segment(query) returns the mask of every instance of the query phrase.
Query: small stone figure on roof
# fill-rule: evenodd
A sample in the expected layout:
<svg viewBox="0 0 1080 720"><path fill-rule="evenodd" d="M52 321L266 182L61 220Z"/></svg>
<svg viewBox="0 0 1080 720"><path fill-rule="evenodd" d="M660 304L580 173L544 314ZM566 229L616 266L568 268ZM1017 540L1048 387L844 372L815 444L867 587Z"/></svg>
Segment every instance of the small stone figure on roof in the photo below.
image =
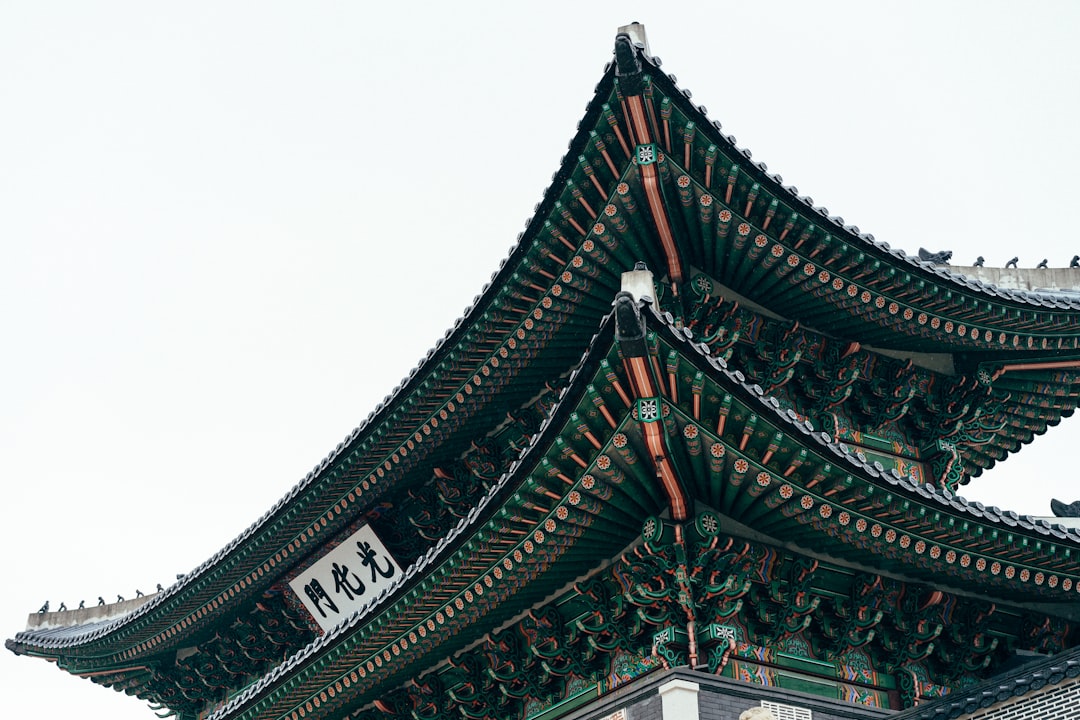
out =
<svg viewBox="0 0 1080 720"><path fill-rule="evenodd" d="M50 604L48 600L47 599L41 608L40 608L38 612L39 614L43 614L49 612Z"/></svg>
<svg viewBox="0 0 1080 720"><path fill-rule="evenodd" d="M163 588L161 584L159 583L157 583L156 588L156 592L160 593L161 592L163 591Z"/></svg>
<svg viewBox="0 0 1080 720"><path fill-rule="evenodd" d="M136 590L136 598L139 598L144 596L144 594L141 590L137 589Z"/></svg>
<svg viewBox="0 0 1080 720"><path fill-rule="evenodd" d="M1080 517L1080 500L1067 504L1056 499L1051 499L1051 509L1055 517L1064 517L1073 518Z"/></svg>
<svg viewBox="0 0 1080 720"><path fill-rule="evenodd" d="M62 601L59 606L57 611L60 612L65 612L67 609L66 603Z"/></svg>
<svg viewBox="0 0 1080 720"><path fill-rule="evenodd" d="M85 600L80 600L80 602L78 606L78 609L84 609L85 607Z"/></svg>
<svg viewBox="0 0 1080 720"><path fill-rule="evenodd" d="M121 595L118 594L116 603L124 602L125 600L125 598Z"/></svg>
<svg viewBox="0 0 1080 720"><path fill-rule="evenodd" d="M102 606L106 604L102 596L99 596L98 601L98 606Z"/></svg>
<svg viewBox="0 0 1080 720"><path fill-rule="evenodd" d="M974 267L983 267L985 261L984 257L980 255L980 257L979 255L974 263Z"/></svg>
<svg viewBox="0 0 1080 720"><path fill-rule="evenodd" d="M1070 263L1069 268L1080 268L1080 255L1074 255Z"/></svg>
<svg viewBox="0 0 1080 720"><path fill-rule="evenodd" d="M1045 258L1037 265L1037 269L1046 269L1048 266L1048 260L1049 259Z"/></svg>
<svg viewBox="0 0 1080 720"><path fill-rule="evenodd" d="M753 707L742 712L739 716L739 720L776 720L775 716L769 709L762 707Z"/></svg>
<svg viewBox="0 0 1080 720"><path fill-rule="evenodd" d="M1013 258L1006 263L1006 268L1016 268L1018 263L1018 256L1014 256Z"/></svg>
<svg viewBox="0 0 1080 720"><path fill-rule="evenodd" d="M942 264L947 265L952 256L953 252L948 250L936 252L931 252L923 248L919 248L918 255L920 260L940 265Z"/></svg>

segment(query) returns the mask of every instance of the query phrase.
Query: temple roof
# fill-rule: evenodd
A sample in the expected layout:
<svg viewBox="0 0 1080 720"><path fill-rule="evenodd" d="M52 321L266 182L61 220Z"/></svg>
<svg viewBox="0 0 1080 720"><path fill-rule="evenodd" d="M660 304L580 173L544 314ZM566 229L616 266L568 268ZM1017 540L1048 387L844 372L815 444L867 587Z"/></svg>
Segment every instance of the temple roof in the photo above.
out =
<svg viewBox="0 0 1080 720"><path fill-rule="evenodd" d="M625 412L587 443L572 417L620 358L609 311L622 274L643 259L658 275L658 296L644 314L661 362L685 363L746 411L738 416L765 494L745 501L716 496L709 502L738 521L747 510L756 518L796 497L814 511L771 516L768 537L800 536L793 544L856 566L871 544L892 574L919 582L942 575L1019 603L1035 584L1050 602L1064 599L1080 585L1080 532L967 501L950 491L885 468L783 404L745 369L724 358L667 309L689 304L703 307L718 297L752 308L752 322L840 345L868 364L874 362L859 343L902 355L949 355L954 369L934 377L966 376L983 389L960 422L980 419L973 438L954 440L980 472L1074 410L1080 390L1080 300L1071 293L1001 289L898 251L814 205L735 145L648 55L623 43L620 58L606 69L570 149L525 232L467 312L374 411L281 500L212 558L139 608L113 621L21 632L7 646L17 652L59 658L78 670L108 669L121 675L148 659L181 649L208 629L257 603L276 583L388 499L424 485L433 469L451 465L478 439L498 433L511 414L548 389L558 400L529 442L477 499L472 510L414 560L396 585L358 614L309 643L217 715L230 718L310 665L316 685L339 670L328 658L348 639L352 653L366 652L428 609L416 601L417 588L437 577L446 582L449 558L462 558L498 515L532 516L515 491L568 447L588 465L613 444ZM804 451L814 454L822 479L788 486L769 464ZM542 598L591 568L585 557L535 581L522 597ZM633 541L641 515L616 521L605 538L610 555ZM681 425L722 444L724 432L702 425L672 398ZM761 450L751 418L780 437L781 452ZM483 618L489 626L521 609L509 603ZM497 568L487 556L472 569L478 576ZM638 109L625 107L629 93L645 98ZM459 636L439 652L450 652L467 642ZM730 242L730 253L715 253L719 241ZM823 498L844 497L834 508Z"/></svg>

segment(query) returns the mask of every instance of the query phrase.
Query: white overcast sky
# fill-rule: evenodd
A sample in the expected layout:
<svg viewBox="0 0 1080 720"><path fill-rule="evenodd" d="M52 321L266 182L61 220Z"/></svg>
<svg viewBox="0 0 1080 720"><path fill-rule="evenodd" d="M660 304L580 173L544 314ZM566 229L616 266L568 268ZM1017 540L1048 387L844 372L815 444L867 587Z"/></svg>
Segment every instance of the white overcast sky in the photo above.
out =
<svg viewBox="0 0 1080 720"><path fill-rule="evenodd" d="M905 251L953 249L956 262L1002 265L1015 254L1029 267L1045 257L1058 267L1080 252L1078 94L1080 90L1080 4L1061 2L730 3L588 2L502 3L66 2L0 1L0 507L7 561L0 606L0 635L11 637L47 598L56 606L150 590L201 563L261 515L372 410L467 307L513 243L557 166L609 57L618 24L645 22L653 51L739 143L829 210ZM13 717L152 718L146 705L4 650L0 660L0 708ZM1070 445L1080 441L1080 424L1068 421L962 491L965 496L1028 514L1049 514L1049 498L1080 499Z"/></svg>

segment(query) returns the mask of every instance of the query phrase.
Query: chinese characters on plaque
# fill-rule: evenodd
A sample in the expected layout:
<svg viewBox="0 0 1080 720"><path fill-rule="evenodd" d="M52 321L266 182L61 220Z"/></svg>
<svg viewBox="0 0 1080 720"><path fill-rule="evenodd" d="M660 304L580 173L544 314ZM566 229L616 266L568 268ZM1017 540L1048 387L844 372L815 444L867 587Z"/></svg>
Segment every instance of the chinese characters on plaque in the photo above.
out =
<svg viewBox="0 0 1080 720"><path fill-rule="evenodd" d="M323 556L289 583L291 589L296 594L324 632L330 629L374 598L401 575L402 571L369 526L365 525L339 545Z"/></svg>

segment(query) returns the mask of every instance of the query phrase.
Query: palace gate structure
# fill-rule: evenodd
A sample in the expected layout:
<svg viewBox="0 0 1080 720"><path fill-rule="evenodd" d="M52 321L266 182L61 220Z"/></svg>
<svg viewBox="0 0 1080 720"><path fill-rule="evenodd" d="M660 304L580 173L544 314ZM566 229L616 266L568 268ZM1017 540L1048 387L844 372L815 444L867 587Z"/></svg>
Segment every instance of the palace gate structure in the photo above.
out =
<svg viewBox="0 0 1080 720"><path fill-rule="evenodd" d="M472 307L374 412L255 524L171 588L124 605L35 615L6 647L145 700L162 716L218 720L322 718L448 720L491 718L732 718L762 703L778 718L948 717L1009 702L1031 690L1068 688L1080 672L1080 530L963 500L959 489L1074 411L1080 389L1080 295L1005 289L889 247L813 205L734 145L648 53L640 25L624 27L565 159L525 232ZM979 687L1000 672L1013 684Z"/></svg>

